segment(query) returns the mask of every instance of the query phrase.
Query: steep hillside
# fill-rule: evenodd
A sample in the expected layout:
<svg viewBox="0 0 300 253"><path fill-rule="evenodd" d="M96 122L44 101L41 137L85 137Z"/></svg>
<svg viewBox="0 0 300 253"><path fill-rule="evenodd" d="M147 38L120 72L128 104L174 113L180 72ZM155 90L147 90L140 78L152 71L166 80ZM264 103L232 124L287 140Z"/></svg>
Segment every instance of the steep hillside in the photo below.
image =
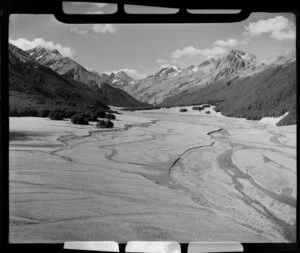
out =
<svg viewBox="0 0 300 253"><path fill-rule="evenodd" d="M295 55L283 56L262 61L257 59L254 55L240 50L232 50L226 55L217 59L212 58L196 66L192 65L184 69L181 69L175 66L170 66L162 69L156 73L134 83L122 86L125 91L140 100L155 105L159 104L164 100L168 98L190 90L196 88L203 87L219 81L236 78L240 78L258 73L274 66L287 63L295 59Z"/></svg>
<svg viewBox="0 0 300 253"><path fill-rule="evenodd" d="M296 124L296 115L295 111L296 103L296 61L288 62L282 65L278 65L253 75L240 78L218 80L210 85L200 88L195 88L172 97L166 99L160 106L190 105L204 103L215 104L217 109L223 114L227 116L240 117L244 117L248 119L260 119L267 116L275 117L283 115L286 112L290 112L282 122L292 124Z"/></svg>
<svg viewBox="0 0 300 253"><path fill-rule="evenodd" d="M134 98L122 90L111 86L110 84L117 74L99 74L88 70L78 63L72 59L68 57L63 57L57 50L53 51L39 46L33 49L26 51L30 56L41 64L52 69L60 75L69 79L71 79L84 84L89 88L93 89L98 95L104 97L108 104L116 106L136 106L144 104Z"/></svg>
<svg viewBox="0 0 300 253"><path fill-rule="evenodd" d="M87 87L84 84L67 79L61 76L52 70L38 63L25 52L18 48L12 45L9 45L9 83L10 107L13 109L40 107L38 108L48 108L56 104L62 104L68 106L75 106L81 104L97 104L104 108L109 108L105 105L108 101L105 97L99 96L91 89Z"/></svg>

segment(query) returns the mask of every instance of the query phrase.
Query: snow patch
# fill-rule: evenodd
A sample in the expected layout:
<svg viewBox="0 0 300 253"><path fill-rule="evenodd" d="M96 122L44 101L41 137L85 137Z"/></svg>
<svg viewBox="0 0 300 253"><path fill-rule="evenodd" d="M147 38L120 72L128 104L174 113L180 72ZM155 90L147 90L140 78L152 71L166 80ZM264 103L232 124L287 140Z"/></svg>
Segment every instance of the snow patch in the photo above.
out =
<svg viewBox="0 0 300 253"><path fill-rule="evenodd" d="M285 113L285 114L279 117L265 117L258 121L259 123L273 125L271 126L276 126L277 123L287 115L288 115L288 112Z"/></svg>

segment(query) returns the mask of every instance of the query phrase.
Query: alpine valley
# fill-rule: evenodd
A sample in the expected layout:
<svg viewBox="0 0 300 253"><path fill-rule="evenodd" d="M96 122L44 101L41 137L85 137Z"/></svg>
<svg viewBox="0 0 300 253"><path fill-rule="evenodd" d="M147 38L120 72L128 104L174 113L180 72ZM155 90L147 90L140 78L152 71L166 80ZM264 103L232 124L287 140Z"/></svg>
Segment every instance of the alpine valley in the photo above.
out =
<svg viewBox="0 0 300 253"><path fill-rule="evenodd" d="M196 66L192 65L185 68L170 65L143 79L135 80L123 71L107 73L98 73L94 71L90 71L69 57L65 57L57 50L51 50L40 46L24 51L10 44L10 84L11 108L15 107L19 100L26 101L30 94L30 104L42 104L54 99L62 100L68 103L86 103L97 101L105 105L110 105L126 107L133 109L180 106L206 103L214 105L223 115L258 120L264 117L277 117L289 112L278 125L296 124L296 68L295 53L291 53L264 60L257 60L255 55L239 50L232 50L227 54L219 58L211 58Z"/></svg>

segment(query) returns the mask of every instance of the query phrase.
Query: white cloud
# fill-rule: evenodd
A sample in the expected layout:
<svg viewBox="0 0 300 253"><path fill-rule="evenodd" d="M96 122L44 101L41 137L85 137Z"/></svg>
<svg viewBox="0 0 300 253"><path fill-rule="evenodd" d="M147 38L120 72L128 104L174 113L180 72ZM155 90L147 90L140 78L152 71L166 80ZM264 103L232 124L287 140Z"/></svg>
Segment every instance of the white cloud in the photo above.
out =
<svg viewBox="0 0 300 253"><path fill-rule="evenodd" d="M112 73L116 73L120 71L124 71L126 73L131 77L135 79L141 79L146 77L146 75L142 73L137 70L133 69L124 68L122 69L116 70L108 72L104 72L108 74Z"/></svg>
<svg viewBox="0 0 300 253"><path fill-rule="evenodd" d="M117 26L113 24L94 24L90 25L80 25L74 26L69 30L72 32L82 35L86 34L90 32L97 34L102 33L100 34L111 33L115 33L117 30Z"/></svg>
<svg viewBox="0 0 300 253"><path fill-rule="evenodd" d="M112 24L94 24L89 28L92 30L96 33L100 33L103 34L107 32L111 33L115 33L117 30L117 29L116 25Z"/></svg>
<svg viewBox="0 0 300 253"><path fill-rule="evenodd" d="M203 56L209 58L214 56L223 54L227 52L228 51L223 48L219 47L214 47L210 49L198 49L192 46L189 46L182 49L178 49L172 52L171 57L174 59L179 59L185 56L192 58L193 57L199 56Z"/></svg>
<svg viewBox="0 0 300 253"><path fill-rule="evenodd" d="M282 16L276 16L276 17L263 20L261 19L255 22L249 23L249 25L244 27L245 29L244 35L252 37L254 36L258 36L262 34L269 34L269 37L272 38L279 40L290 39L295 39L295 26L293 22L292 22L288 19Z"/></svg>
<svg viewBox="0 0 300 253"><path fill-rule="evenodd" d="M156 59L157 64L158 63L163 63L167 61L164 59L158 58L160 59Z"/></svg>
<svg viewBox="0 0 300 253"><path fill-rule="evenodd" d="M77 27L73 27L69 30L72 32L76 32L78 34L83 35L89 32L88 31L88 30Z"/></svg>
<svg viewBox="0 0 300 253"><path fill-rule="evenodd" d="M75 53L70 47L64 46L58 43L54 43L53 41L45 41L44 39L40 38L36 38L31 41L24 38L19 38L15 40L9 39L9 42L14 45L22 49L23 50L28 50L38 46L42 46L51 50L57 49L63 56L73 57Z"/></svg>
<svg viewBox="0 0 300 253"><path fill-rule="evenodd" d="M226 47L226 46L230 47L234 47L238 45L240 43L239 40L231 38L230 38L226 40L218 40L213 43L214 46Z"/></svg>

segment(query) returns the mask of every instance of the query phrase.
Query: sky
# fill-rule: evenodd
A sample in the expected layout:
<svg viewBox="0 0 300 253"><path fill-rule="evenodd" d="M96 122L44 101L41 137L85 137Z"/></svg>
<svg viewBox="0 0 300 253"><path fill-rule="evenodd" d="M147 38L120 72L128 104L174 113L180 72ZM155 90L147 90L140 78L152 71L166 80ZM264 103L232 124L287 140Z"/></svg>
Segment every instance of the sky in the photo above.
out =
<svg viewBox="0 0 300 253"><path fill-rule="evenodd" d="M291 13L252 13L249 18L241 22L231 23L196 24L65 24L57 21L53 15L40 15L14 14L10 16L9 41L25 51L39 45L60 51L62 55L70 57L88 69L102 73L123 70L136 79L145 77L158 71L163 67L170 65L175 65L182 68L192 65L198 65L202 62L212 57L217 58L223 56L232 49L239 49L254 54L259 59L264 59L287 53L295 50L295 16ZM69 3L63 7L66 13L112 13L117 9L112 5L98 3L82 4ZM144 12L144 8L132 8L130 12ZM152 7L151 12L155 13L162 12Z"/></svg>

